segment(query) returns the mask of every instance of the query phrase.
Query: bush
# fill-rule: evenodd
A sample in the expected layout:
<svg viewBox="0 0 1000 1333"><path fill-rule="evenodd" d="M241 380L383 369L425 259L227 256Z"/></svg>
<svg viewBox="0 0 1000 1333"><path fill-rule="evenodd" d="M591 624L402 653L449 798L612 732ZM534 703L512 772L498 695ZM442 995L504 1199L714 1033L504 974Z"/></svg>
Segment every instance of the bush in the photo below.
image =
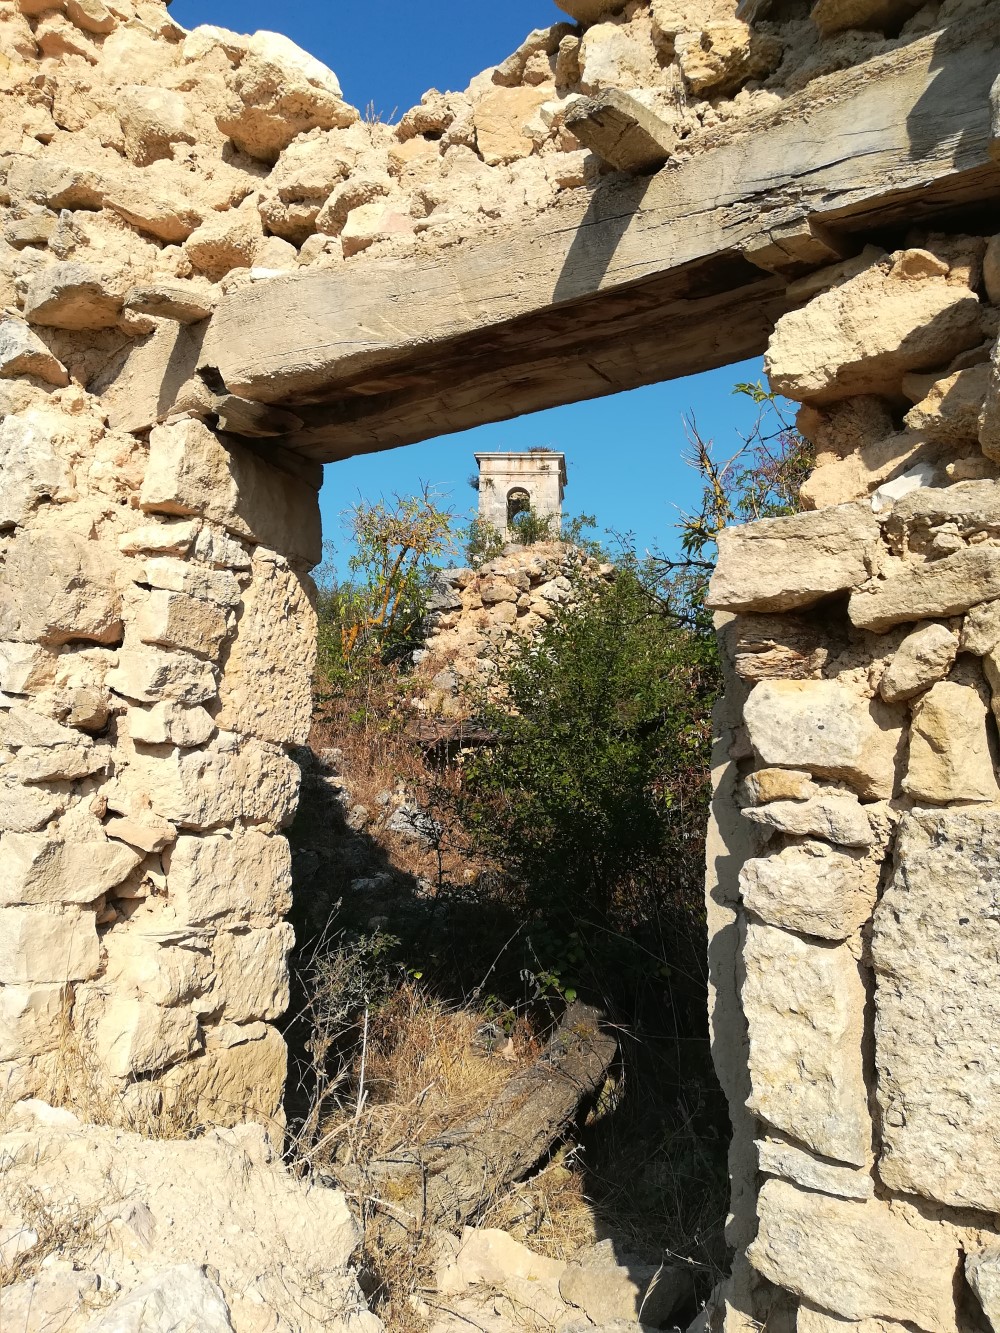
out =
<svg viewBox="0 0 1000 1333"><path fill-rule="evenodd" d="M419 645L421 626L439 561L455 548L452 511L442 508L426 485L419 496L394 496L392 501L358 502L346 515L356 550L349 563L352 578L338 580L329 559L317 579L318 644L317 672L320 694L330 696L356 685L360 678L400 658Z"/></svg>
<svg viewBox="0 0 1000 1333"><path fill-rule="evenodd" d="M496 741L469 766L470 819L483 847L508 871L530 909L570 921L594 913L624 925L647 913L661 895L691 892L700 881L711 728L710 713L719 679L713 639L680 628L645 582L637 562L628 559L610 584L580 584L578 605L565 611L535 639L518 645L505 665L505 706L487 705L485 711Z"/></svg>

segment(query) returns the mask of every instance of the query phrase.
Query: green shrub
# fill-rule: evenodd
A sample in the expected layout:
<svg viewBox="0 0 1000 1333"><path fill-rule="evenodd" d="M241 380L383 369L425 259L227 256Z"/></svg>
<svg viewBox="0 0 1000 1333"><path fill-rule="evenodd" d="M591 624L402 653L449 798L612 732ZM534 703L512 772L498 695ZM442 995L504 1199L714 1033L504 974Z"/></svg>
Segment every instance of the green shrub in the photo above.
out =
<svg viewBox="0 0 1000 1333"><path fill-rule="evenodd" d="M497 740L469 766L469 815L481 846L508 871L530 909L573 920L590 913L625 924L647 915L660 895L690 892L700 880L711 729L710 714L719 679L713 638L679 628L659 597L646 585L637 561L626 560L611 583L579 584L579 601L533 639L518 645L504 667L506 699L484 710Z"/></svg>

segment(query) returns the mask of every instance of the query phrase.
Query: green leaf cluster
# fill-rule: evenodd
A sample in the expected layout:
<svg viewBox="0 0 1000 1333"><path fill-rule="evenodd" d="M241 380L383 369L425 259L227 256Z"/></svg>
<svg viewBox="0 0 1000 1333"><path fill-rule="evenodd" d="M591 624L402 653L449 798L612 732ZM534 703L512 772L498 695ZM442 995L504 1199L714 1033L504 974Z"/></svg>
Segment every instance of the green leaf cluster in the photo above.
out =
<svg viewBox="0 0 1000 1333"><path fill-rule="evenodd" d="M521 889L527 909L574 919L591 912L620 921L649 910L651 896L685 890L701 876L700 863L711 731L710 713L720 678L713 638L681 628L636 561L627 557L611 582L579 583L577 603L532 640L521 644L504 664L505 700L485 707L496 742L470 765L468 815L482 848L502 864Z"/></svg>

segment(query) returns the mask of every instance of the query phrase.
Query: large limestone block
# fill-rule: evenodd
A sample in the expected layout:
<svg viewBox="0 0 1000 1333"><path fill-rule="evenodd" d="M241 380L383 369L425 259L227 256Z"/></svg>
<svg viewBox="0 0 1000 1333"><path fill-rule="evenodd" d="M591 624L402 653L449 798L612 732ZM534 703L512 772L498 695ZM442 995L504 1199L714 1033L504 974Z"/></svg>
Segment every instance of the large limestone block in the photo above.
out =
<svg viewBox="0 0 1000 1333"><path fill-rule="evenodd" d="M945 487L921 486L896 499L883 521L885 535L893 548L902 551L909 549L923 550L932 541L937 529L946 524L952 525L965 538L981 532L993 533L1000 528L1000 487L995 480L967 480Z"/></svg>
<svg viewBox="0 0 1000 1333"><path fill-rule="evenodd" d="M882 1112L883 1153L878 1172L889 1187L955 1205L1000 1211L1000 1139L997 1126L1000 1101L1000 1056L996 1036L1000 1024L1000 926L998 922L996 868L1000 854L1000 821L996 807L943 811L921 811L904 817L898 836L895 874L876 912L872 951L877 976L876 1007L877 1096Z"/></svg>
<svg viewBox="0 0 1000 1333"><path fill-rule="evenodd" d="M126 776L131 791L147 800L155 813L181 828L206 831L241 820L277 829L286 825L293 815L298 799L300 775L297 765L277 747L251 739L242 740L229 733L219 733L205 750L135 754Z"/></svg>
<svg viewBox="0 0 1000 1333"><path fill-rule="evenodd" d="M216 657L228 632L227 616L217 605L199 598L155 588L140 609L136 619L136 631L142 642L166 648L179 649L210 658Z"/></svg>
<svg viewBox="0 0 1000 1333"><path fill-rule="evenodd" d="M204 329L162 320L148 337L130 343L104 367L91 386L91 391L99 394L110 425L115 429L133 432L144 431L166 419L174 409L179 397L194 375Z"/></svg>
<svg viewBox="0 0 1000 1333"><path fill-rule="evenodd" d="M279 1033L262 1022L242 1026L227 1024L207 1033L205 1053L174 1067L156 1081L155 1086L162 1092L167 1113L185 1114L194 1124L235 1125L248 1121L256 1121L270 1127L283 1123L282 1105L287 1067L287 1049Z"/></svg>
<svg viewBox="0 0 1000 1333"><path fill-rule="evenodd" d="M184 251L193 266L212 281L218 281L234 268L250 268L263 241L263 227L256 201L251 197L238 208L211 214L184 242Z"/></svg>
<svg viewBox="0 0 1000 1333"><path fill-rule="evenodd" d="M96 330L113 327L118 323L123 305L123 294L120 283L94 267L77 261L72 261L41 268L29 282L24 305L25 316L29 323L74 331Z"/></svg>
<svg viewBox="0 0 1000 1333"><path fill-rule="evenodd" d="M1000 1330L1000 1250L995 1248L981 1253L966 1256L965 1269L967 1280L975 1293L994 1333Z"/></svg>
<svg viewBox="0 0 1000 1333"><path fill-rule="evenodd" d="M105 937L106 965L101 984L114 998L131 997L161 1006L181 1006L197 1000L210 989L212 980L212 959L209 932L172 930L168 927L158 930L153 923L145 930L131 927L110 931ZM192 1005L196 1012L212 1009L210 1003Z"/></svg>
<svg viewBox="0 0 1000 1333"><path fill-rule="evenodd" d="M135 575L136 582L158 589L181 593L229 608L238 606L242 598L240 583L235 574L228 568L211 568L199 563L171 558L167 555L158 555L145 560ZM251 557L246 554L242 545L228 538L223 542L217 538L210 543L202 541L206 534L203 529L196 544L195 555L208 561L233 562L241 571L251 566Z"/></svg>
<svg viewBox="0 0 1000 1333"><path fill-rule="evenodd" d="M793 931L835 941L844 940L855 934L870 916L875 906L876 886L861 857L837 851L823 842L807 841L791 845L771 856L750 859L740 873L740 890L746 908L769 924Z"/></svg>
<svg viewBox="0 0 1000 1333"><path fill-rule="evenodd" d="M40 643L52 647L83 640L109 645L120 642L122 636L121 599L115 583L117 570L109 552L95 541L88 541L69 532L21 531L9 545L0 586L0 640Z"/></svg>
<svg viewBox="0 0 1000 1333"><path fill-rule="evenodd" d="M730 17L706 21L698 30L678 34L674 44L675 54L686 83L692 91L704 97L736 92L747 80L764 78L780 64L784 48L782 42L773 36L757 33L739 18Z"/></svg>
<svg viewBox="0 0 1000 1333"><path fill-rule="evenodd" d="M921 434L907 431L896 433L890 428L884 436L840 457L824 456L799 489L799 499L806 510L819 509L858 500L869 496L885 483L892 481L920 466L937 463L943 446Z"/></svg>
<svg viewBox="0 0 1000 1333"><path fill-rule="evenodd" d="M853 592L848 603L851 622L860 628L881 632L901 623L960 614L979 603L1000 598L1000 548L988 546L972 546L927 563L902 565L889 577L873 580Z"/></svg>
<svg viewBox="0 0 1000 1333"><path fill-rule="evenodd" d="M867 579L879 539L879 527L868 506L847 505L722 529L718 538L719 557L710 585L707 605L718 611L784 611L812 606L826 596L856 588Z"/></svg>
<svg viewBox="0 0 1000 1333"><path fill-rule="evenodd" d="M496 166L530 156L534 147L534 141L526 128L543 104L552 97L551 89L528 87L509 88L497 87L475 103L473 114L478 148L487 164Z"/></svg>
<svg viewBox="0 0 1000 1333"><path fill-rule="evenodd" d="M766 828L792 836L806 838L820 838L842 846L864 848L872 845L874 837L871 823L865 809L854 796L833 791L821 793L806 800L778 800L759 807L743 810L744 817Z"/></svg>
<svg viewBox="0 0 1000 1333"><path fill-rule="evenodd" d="M148 179L149 173L147 169L141 173L113 177L108 182L104 201L107 208L117 214L138 230L168 244L182 243L203 220L206 207L189 199L184 189L174 182L155 185Z"/></svg>
<svg viewBox="0 0 1000 1333"><path fill-rule="evenodd" d="M254 557L252 582L244 592L234 640L230 648L220 691L221 708L216 720L220 728L278 743L305 744L312 721L316 628L312 583L271 552L258 547Z"/></svg>
<svg viewBox="0 0 1000 1333"><path fill-rule="evenodd" d="M874 1198L874 1183L871 1173L822 1160L791 1142L772 1138L757 1143L758 1167L762 1174L775 1176L792 1182L805 1188L838 1197L862 1200Z"/></svg>
<svg viewBox="0 0 1000 1333"><path fill-rule="evenodd" d="M959 644L955 634L942 624L931 623L906 636L898 648L884 674L879 687L882 698L890 702L907 700L945 677L954 665Z"/></svg>
<svg viewBox="0 0 1000 1333"><path fill-rule="evenodd" d="M743 711L752 746L765 765L805 769L820 777L843 780L856 787L862 796L879 799L893 794L897 754L902 736L902 714L879 701L865 699L849 686L833 680L780 680L759 682L751 692Z"/></svg>
<svg viewBox="0 0 1000 1333"><path fill-rule="evenodd" d="M64 811L67 803L65 796L58 792L47 791L27 786L19 781L0 779L0 832L28 833L41 829L52 819Z"/></svg>
<svg viewBox="0 0 1000 1333"><path fill-rule="evenodd" d="M197 925L218 921L270 923L287 913L291 906L291 852L286 838L249 830L229 836L181 836L164 856L168 901L180 920Z"/></svg>
<svg viewBox="0 0 1000 1333"><path fill-rule="evenodd" d="M124 649L118 656L118 665L107 673L106 682L109 689L129 700L146 703L170 701L179 705L197 705L213 699L218 692L218 671L213 665L189 653L174 650L168 651L149 646Z"/></svg>
<svg viewBox="0 0 1000 1333"><path fill-rule="evenodd" d="M0 986L0 1063L24 1059L58 1048L65 1037L68 1019L68 1008L66 986L58 984L7 985Z"/></svg>
<svg viewBox="0 0 1000 1333"><path fill-rule="evenodd" d="M68 499L72 493L71 474L57 444L59 419L50 413L32 409L25 412L7 415L0 423L0 529L22 525L43 499ZM0 326L0 355L2 355L2 326Z"/></svg>
<svg viewBox="0 0 1000 1333"><path fill-rule="evenodd" d="M128 717L128 729L133 741L150 745L170 744L185 748L196 748L207 742L216 729L216 722L208 711L199 705L189 707L169 701L163 701L147 709L136 707L130 710Z"/></svg>
<svg viewBox="0 0 1000 1333"><path fill-rule="evenodd" d="M977 801L994 802L1000 799L993 754L995 726L983 691L974 684L955 681L943 681L936 684L914 704L907 772L903 782L904 790L917 801L946 804L958 801Z"/></svg>
<svg viewBox="0 0 1000 1333"><path fill-rule="evenodd" d="M202 1265L186 1264L172 1267L156 1274L113 1303L87 1324L84 1333L166 1333L175 1329L197 1329L199 1333L233 1333L234 1327L223 1291Z"/></svg>
<svg viewBox="0 0 1000 1333"><path fill-rule="evenodd" d="M583 37L579 51L580 89L585 93L595 93L612 86L626 92L655 84L662 76L652 44L648 39L644 39L629 26L610 22L601 22L589 28Z"/></svg>
<svg viewBox="0 0 1000 1333"><path fill-rule="evenodd" d="M982 657L992 653L1000 643L1000 601L983 603L970 609L963 622L961 631L960 644L961 651Z"/></svg>
<svg viewBox="0 0 1000 1333"><path fill-rule="evenodd" d="M747 1105L756 1115L821 1155L856 1166L865 1166L870 1159L872 1134L863 1069L865 986L857 961L846 945L810 942L781 929L750 920L744 950L745 976L741 993L749 1032L749 1066L752 1090Z"/></svg>
<svg viewBox="0 0 1000 1333"><path fill-rule="evenodd" d="M829 626L788 615L744 615L735 618L733 628L733 650L737 675L743 680L752 681L781 678L802 679L819 677L831 654L831 636Z"/></svg>
<svg viewBox="0 0 1000 1333"><path fill-rule="evenodd" d="M872 29L891 32L897 29L921 7L920 0L816 0L811 17L823 35L828 36L851 28Z"/></svg>
<svg viewBox="0 0 1000 1333"><path fill-rule="evenodd" d="M113 1077L123 1078L158 1072L184 1059L200 1047L199 1026L194 1013L188 1008L166 1008L149 1001L116 997L109 1001L92 1034L94 1048L104 1066Z"/></svg>
<svg viewBox="0 0 1000 1333"><path fill-rule="evenodd" d="M595 23L603 18L620 10L623 6L622 0L556 0L558 7L577 22L587 25Z"/></svg>
<svg viewBox="0 0 1000 1333"><path fill-rule="evenodd" d="M116 92L116 108L124 134L126 156L136 165L143 166L162 158L170 158L174 144L195 143L195 127L188 100L181 93L160 87L127 85Z"/></svg>
<svg viewBox="0 0 1000 1333"><path fill-rule="evenodd" d="M123 882L139 864L141 858L137 852L121 843L92 841L69 842L44 834L7 832L0 839L0 905L83 904L91 903Z"/></svg>
<svg viewBox="0 0 1000 1333"><path fill-rule="evenodd" d="M242 1023L256 1019L273 1020L278 1018L287 1010L289 999L289 980L287 956L294 944L294 931L289 923L282 923L272 928L241 931L222 930L214 943L214 982L210 1000L227 1022Z"/></svg>
<svg viewBox="0 0 1000 1333"><path fill-rule="evenodd" d="M235 535L265 546L290 558L314 565L322 558L322 542L317 492L291 474L267 464L230 439L225 444L201 422L190 419L155 428L150 435L150 457L139 500L145 512L205 517L221 524Z"/></svg>
<svg viewBox="0 0 1000 1333"><path fill-rule="evenodd" d="M249 39L247 53L231 78L232 96L224 112L216 117L219 129L231 138L243 152L271 163L300 135L316 128L325 130L348 127L360 119L357 110L344 102L339 83L332 71L281 34L259 31Z"/></svg>
<svg viewBox="0 0 1000 1333"><path fill-rule="evenodd" d="M926 1222L911 1207L879 1201L859 1202L831 1198L799 1189L781 1180L766 1181L759 1200L760 1230L748 1253L753 1266L770 1280L824 1309L848 1319L884 1319L907 1322L926 1333L957 1333L954 1287L959 1261L958 1242L943 1225Z"/></svg>
<svg viewBox="0 0 1000 1333"><path fill-rule="evenodd" d="M976 345L982 338L981 307L969 288L946 282L946 266L925 251L907 250L877 262L858 275L814 298L809 304L780 318L771 337L765 363L773 390L795 400L821 403L864 394L898 395L904 373L944 366L958 353Z"/></svg>
<svg viewBox="0 0 1000 1333"><path fill-rule="evenodd" d="M106 747L97 748L81 746L61 747L55 750L27 747L20 750L7 768L7 777L24 783L36 783L74 781L107 769L110 756Z"/></svg>
<svg viewBox="0 0 1000 1333"><path fill-rule="evenodd" d="M65 387L69 382L69 376L65 368L27 324L19 320L7 318L0 320L0 378L11 378L21 375L30 375L56 387Z"/></svg>
<svg viewBox="0 0 1000 1333"><path fill-rule="evenodd" d="M60 911L26 907L2 907L0 911L0 985L20 985L86 980L96 975L101 965L101 952L93 913L72 909Z"/></svg>
<svg viewBox="0 0 1000 1333"><path fill-rule="evenodd" d="M958 445L978 439L980 413L989 388L990 371L988 365L982 364L961 370L934 382L928 392L907 414L905 421L910 429L919 432L927 439L951 445Z"/></svg>

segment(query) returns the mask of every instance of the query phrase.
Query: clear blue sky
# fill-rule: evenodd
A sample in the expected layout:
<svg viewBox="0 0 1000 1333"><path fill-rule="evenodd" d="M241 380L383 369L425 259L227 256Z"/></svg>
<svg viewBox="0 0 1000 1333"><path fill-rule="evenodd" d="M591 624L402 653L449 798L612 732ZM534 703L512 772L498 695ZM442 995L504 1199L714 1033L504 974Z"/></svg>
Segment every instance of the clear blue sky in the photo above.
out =
<svg viewBox="0 0 1000 1333"><path fill-rule="evenodd" d="M413 492L422 481L433 484L462 513L475 505L475 495L467 486L475 452L545 445L566 452L568 465L567 512L597 514L600 528L634 532L639 548L672 547L678 511L696 505L700 489L694 472L683 464L684 438L681 416L693 411L702 434L714 438L721 453L736 449L738 432L749 430L756 412L747 399L731 394L733 383L762 377L760 363L746 364L544 413L328 466L322 500L326 533L338 546L341 564L346 552L339 516L356 498ZM278 7L272 0L174 0L170 15L187 29L207 22L245 33L261 28L281 31L336 70L348 100L363 109L371 103L385 119L416 104L427 87L464 90L473 75L507 56L530 30L565 18L551 0L504 0L494 4L473 0L385 0L373 7L344 0L304 0Z"/></svg>

